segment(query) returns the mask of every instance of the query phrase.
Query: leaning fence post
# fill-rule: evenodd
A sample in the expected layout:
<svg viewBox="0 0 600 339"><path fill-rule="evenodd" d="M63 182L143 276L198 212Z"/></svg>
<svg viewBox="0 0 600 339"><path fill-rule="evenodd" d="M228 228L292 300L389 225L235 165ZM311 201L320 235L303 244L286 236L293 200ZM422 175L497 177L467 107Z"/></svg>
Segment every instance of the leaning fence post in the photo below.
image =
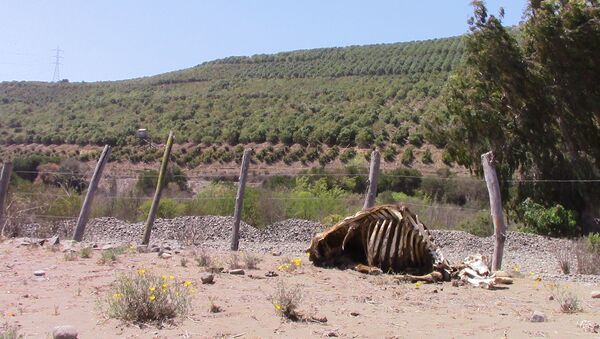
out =
<svg viewBox="0 0 600 339"><path fill-rule="evenodd" d="M160 170L157 182L157 186L153 200L147 219L143 236L142 245L148 245L150 240L151 232L158 210L162 191L164 184L165 177L173 143L174 135L170 130L167 142L164 152Z"/></svg>
<svg viewBox="0 0 600 339"><path fill-rule="evenodd" d="M231 251L237 251L239 247L239 231L242 211L243 205L244 194L249 164L251 153L251 149L246 149L243 154L240 173L238 189L235 202L234 218L234 222L232 231L231 244Z"/></svg>
<svg viewBox="0 0 600 339"><path fill-rule="evenodd" d="M493 154L491 151L482 155L481 155L483 170L486 183L489 194L491 214L495 231L495 239L493 256L492 261L492 270L496 271L501 269L504 245L506 237L506 225L504 221L503 214L501 197L499 184L494 163L495 163Z"/></svg>
<svg viewBox="0 0 600 339"><path fill-rule="evenodd" d="M88 219L90 214L91 208L103 170L107 162L111 149L110 145L105 145L96 166L92 177L77 221L77 225L73 235L73 240L78 241L82 241Z"/></svg>
<svg viewBox="0 0 600 339"><path fill-rule="evenodd" d="M0 225L2 224L4 209L4 205L8 192L9 185L10 179L12 172L13 166L12 162L5 162L3 165L2 170L0 174Z"/></svg>
<svg viewBox="0 0 600 339"><path fill-rule="evenodd" d="M380 154L377 149L372 152L371 157L370 167L369 174L369 183L368 192L365 200L363 210L374 206L375 200L377 193L378 178L379 174L380 162Z"/></svg>

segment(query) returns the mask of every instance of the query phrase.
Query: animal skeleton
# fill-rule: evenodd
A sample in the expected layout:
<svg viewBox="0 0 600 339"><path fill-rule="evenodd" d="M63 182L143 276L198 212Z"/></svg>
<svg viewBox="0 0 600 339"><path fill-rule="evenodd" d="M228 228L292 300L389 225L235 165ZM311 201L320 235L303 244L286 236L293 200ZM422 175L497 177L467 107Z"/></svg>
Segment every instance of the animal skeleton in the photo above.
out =
<svg viewBox="0 0 600 339"><path fill-rule="evenodd" d="M428 230L407 207L400 205L382 205L358 212L314 237L308 250L310 260L317 265L326 266L350 266L364 272L365 267L378 268L385 272L426 274L437 272L437 277L449 281L451 267L436 244Z"/></svg>

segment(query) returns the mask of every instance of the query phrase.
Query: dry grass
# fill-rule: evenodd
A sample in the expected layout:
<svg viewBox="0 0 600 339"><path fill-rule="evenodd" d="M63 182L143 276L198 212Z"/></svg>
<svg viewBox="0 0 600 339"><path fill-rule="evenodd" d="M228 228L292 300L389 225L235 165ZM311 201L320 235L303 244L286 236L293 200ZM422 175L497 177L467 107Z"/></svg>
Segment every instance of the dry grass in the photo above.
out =
<svg viewBox="0 0 600 339"><path fill-rule="evenodd" d="M563 274L571 274L570 253L572 252L571 248L568 248L566 249L559 250L556 256L559 268Z"/></svg>
<svg viewBox="0 0 600 339"><path fill-rule="evenodd" d="M106 303L106 312L108 317L136 323L156 322L160 323L178 316L184 315L189 311L193 288L190 281L178 282L173 275L158 276L141 269L135 273L120 276L115 282Z"/></svg>
<svg viewBox="0 0 600 339"><path fill-rule="evenodd" d="M258 269L258 265L262 260L259 255L253 253L247 252L246 252L242 255L243 259L244 265L246 269Z"/></svg>
<svg viewBox="0 0 600 339"><path fill-rule="evenodd" d="M574 251L576 256L577 264L577 272L581 274L600 275L600 245L595 245L595 243L591 242L591 238L582 238L575 242Z"/></svg>
<svg viewBox="0 0 600 339"><path fill-rule="evenodd" d="M67 261L73 261L77 259L77 253L73 251L68 251L64 253L64 260Z"/></svg>
<svg viewBox="0 0 600 339"><path fill-rule="evenodd" d="M277 314L282 317L289 320L296 321L300 319L297 309L301 301L302 295L299 287L297 286L289 288L285 286L282 280L278 285L276 291L269 297L270 301L273 305Z"/></svg>
<svg viewBox="0 0 600 339"><path fill-rule="evenodd" d="M23 335L18 334L18 327L7 323L4 323L0 328L0 339L16 339L23 338Z"/></svg>
<svg viewBox="0 0 600 339"><path fill-rule="evenodd" d="M230 269L239 269L244 267L240 262L239 255L236 253L231 253L229 257L227 262L229 270Z"/></svg>
<svg viewBox="0 0 600 339"><path fill-rule="evenodd" d="M553 297L559 304L561 312L566 313L576 313L582 311L581 301L578 295L567 287L560 285L556 283L552 283L547 287L549 287Z"/></svg>
<svg viewBox="0 0 600 339"><path fill-rule="evenodd" d="M194 259L199 267L208 267L212 265L213 264L213 260L210 254L203 250L194 253Z"/></svg>
<svg viewBox="0 0 600 339"><path fill-rule="evenodd" d="M90 258L91 258L92 254L92 248L90 247L83 247L80 251L80 257L85 259Z"/></svg>

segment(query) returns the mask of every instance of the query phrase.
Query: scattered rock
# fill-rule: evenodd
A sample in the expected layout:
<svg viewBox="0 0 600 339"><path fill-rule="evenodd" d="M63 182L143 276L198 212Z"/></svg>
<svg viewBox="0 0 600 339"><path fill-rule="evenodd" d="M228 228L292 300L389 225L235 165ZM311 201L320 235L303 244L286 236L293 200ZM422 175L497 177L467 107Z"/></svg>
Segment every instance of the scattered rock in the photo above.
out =
<svg viewBox="0 0 600 339"><path fill-rule="evenodd" d="M599 333L600 331L600 324L590 321L586 320L582 320L577 323L578 327L582 328L585 332L594 333Z"/></svg>
<svg viewBox="0 0 600 339"><path fill-rule="evenodd" d="M245 275L245 271L242 269L232 269L234 270L229 270L229 274L234 275Z"/></svg>
<svg viewBox="0 0 600 339"><path fill-rule="evenodd" d="M46 272L43 270L37 270L33 272L34 276L41 277L45 276Z"/></svg>
<svg viewBox="0 0 600 339"><path fill-rule="evenodd" d="M351 312L350 315L355 317L361 315L357 312Z"/></svg>
<svg viewBox="0 0 600 339"><path fill-rule="evenodd" d="M599 298L600 298L600 291L594 291L591 293L591 297L596 299Z"/></svg>
<svg viewBox="0 0 600 339"><path fill-rule="evenodd" d="M214 282L214 275L209 273L205 274L204 273L201 277L201 280L202 284L213 284Z"/></svg>
<svg viewBox="0 0 600 339"><path fill-rule="evenodd" d="M531 316L530 319L531 322L545 322L546 320L546 315L543 313L539 311L534 311Z"/></svg>
<svg viewBox="0 0 600 339"><path fill-rule="evenodd" d="M265 273L265 276L268 277L276 277L279 275L275 272L273 271L269 271Z"/></svg>
<svg viewBox="0 0 600 339"><path fill-rule="evenodd" d="M163 252L159 255L160 257L160 258L164 259L168 259L172 257L172 254L168 252Z"/></svg>
<svg viewBox="0 0 600 339"><path fill-rule="evenodd" d="M78 337L78 333L75 327L68 325L65 325L61 326L56 326L53 330L52 334L54 339L77 339Z"/></svg>

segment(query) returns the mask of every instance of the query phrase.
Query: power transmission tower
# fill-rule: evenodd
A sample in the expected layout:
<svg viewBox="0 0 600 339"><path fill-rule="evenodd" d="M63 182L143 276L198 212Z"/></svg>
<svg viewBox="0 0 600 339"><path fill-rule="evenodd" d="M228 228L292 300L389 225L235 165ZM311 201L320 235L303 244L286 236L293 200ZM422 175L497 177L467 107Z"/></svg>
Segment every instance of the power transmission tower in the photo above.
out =
<svg viewBox="0 0 600 339"><path fill-rule="evenodd" d="M60 54L60 53L65 51L61 50L57 45L57 49L52 50L56 52L55 57L54 55L55 60L53 64L55 66L53 75L52 82L55 82L60 81L60 65L63 64L59 61L63 58Z"/></svg>

